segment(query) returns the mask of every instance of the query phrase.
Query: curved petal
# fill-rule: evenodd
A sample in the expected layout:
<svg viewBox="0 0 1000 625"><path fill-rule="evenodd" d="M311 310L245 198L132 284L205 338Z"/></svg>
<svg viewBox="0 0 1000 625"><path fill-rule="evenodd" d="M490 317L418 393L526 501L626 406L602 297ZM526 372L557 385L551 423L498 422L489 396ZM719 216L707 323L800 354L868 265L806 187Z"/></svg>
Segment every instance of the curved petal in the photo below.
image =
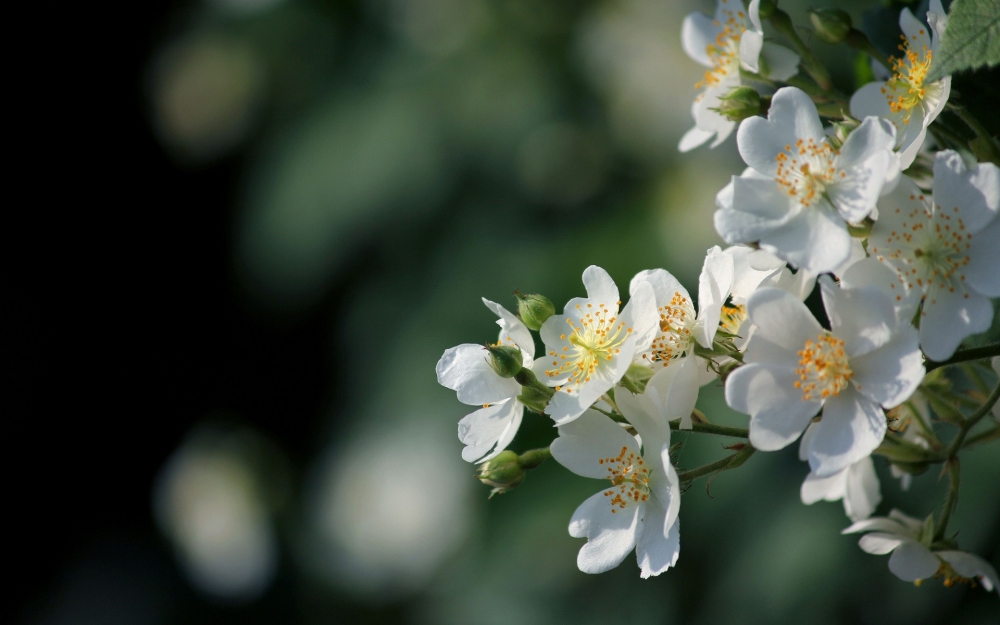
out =
<svg viewBox="0 0 1000 625"><path fill-rule="evenodd" d="M465 344L447 349L436 365L438 383L456 392L460 402L470 405L492 404L516 396L520 394L520 385L512 379L502 378L492 369L488 361L488 354L482 345Z"/></svg>
<svg viewBox="0 0 1000 625"><path fill-rule="evenodd" d="M996 588L1000 593L1000 580L995 569L986 561L976 555L958 551L945 551L935 552L936 556L947 562L961 576L970 579L978 578L980 582L988 592Z"/></svg>
<svg viewBox="0 0 1000 625"><path fill-rule="evenodd" d="M887 178L891 161L890 154L895 143L895 130L890 122L874 117L867 117L861 125L848 136L836 158L834 166L840 173L833 183L827 186L828 196L843 218L852 223L859 223L874 209Z"/></svg>
<svg viewBox="0 0 1000 625"><path fill-rule="evenodd" d="M732 286L734 271L733 260L731 256L722 252L718 245L708 250L699 279L699 314L693 330L694 337L702 347L711 348L721 317L721 309L729 295Z"/></svg>
<svg viewBox="0 0 1000 625"><path fill-rule="evenodd" d="M659 522L664 513L657 504L647 503L645 516L639 539L636 546L636 554L641 578L646 579L660 574L676 564L679 557L679 522L674 522L665 534L663 530L663 523Z"/></svg>
<svg viewBox="0 0 1000 625"><path fill-rule="evenodd" d="M1000 218L997 219L973 236L968 254L969 262L965 268L965 283L981 294L991 298L1000 297L1000 271L997 271L997 260L1000 256Z"/></svg>
<svg viewBox="0 0 1000 625"><path fill-rule="evenodd" d="M845 289L838 286L826 275L819 278L824 304L831 326L831 332L839 339L844 340L844 349L851 359L871 352L889 343L897 324L895 310L888 295L875 287L861 287L853 289Z"/></svg>
<svg viewBox="0 0 1000 625"><path fill-rule="evenodd" d="M919 334L921 347L929 359L937 361L946 360L952 356L960 343L965 337L986 331L990 326L993 315L993 307L987 298L973 291L949 293L938 289L925 297L920 322Z"/></svg>
<svg viewBox="0 0 1000 625"><path fill-rule="evenodd" d="M921 291L915 289L909 290L893 269L888 265L868 256L851 265L841 276L841 287L847 289L863 287L873 287L877 288L890 297L896 312L896 318L899 323L909 323L913 318L919 305L922 295Z"/></svg>
<svg viewBox="0 0 1000 625"><path fill-rule="evenodd" d="M767 68L767 78L779 81L784 81L798 73L798 68L800 57L794 52L783 46L765 41L762 48L760 55L765 61Z"/></svg>
<svg viewBox="0 0 1000 625"><path fill-rule="evenodd" d="M740 38L739 47L739 57L742 68L755 73L759 72L758 62L764 42L763 33L752 30L745 30Z"/></svg>
<svg viewBox="0 0 1000 625"><path fill-rule="evenodd" d="M501 327L500 342L504 343L508 337L525 355L525 365L530 367L530 363L534 358L534 340L530 332L520 319L501 305L482 297L485 305L499 317L497 324Z"/></svg>
<svg viewBox="0 0 1000 625"><path fill-rule="evenodd" d="M1000 168L991 163L979 163L974 169L968 170L960 155L952 150L943 150L936 154L933 168L934 174L934 200L941 210L949 212L956 209L967 232L975 234L995 219L1000 212Z"/></svg>
<svg viewBox="0 0 1000 625"><path fill-rule="evenodd" d="M771 343L794 353L802 349L806 340L814 340L823 330L806 306L792 294L780 289L770 287L757 290L747 301L747 315L757 328L751 344L760 337Z"/></svg>
<svg viewBox="0 0 1000 625"><path fill-rule="evenodd" d="M727 243L737 243L758 241L771 232L783 226L793 219L801 212L799 204L793 201L779 189L773 180L752 176L741 176L732 178L732 206L722 207L714 213L714 224L717 232Z"/></svg>
<svg viewBox="0 0 1000 625"><path fill-rule="evenodd" d="M844 510L848 517L855 521L867 518L873 513L882 499L879 481L871 457L867 457L847 468L846 490L843 499Z"/></svg>
<svg viewBox="0 0 1000 625"><path fill-rule="evenodd" d="M869 116L875 116L883 118L888 118L891 112L885 92L886 82L872 82L864 85L853 94L850 101L850 109L852 116L858 119L864 119Z"/></svg>
<svg viewBox="0 0 1000 625"><path fill-rule="evenodd" d="M940 565L940 561L923 545L915 541L905 541L894 550L889 561L889 568L891 572L904 581L914 581L931 577L936 573Z"/></svg>
<svg viewBox="0 0 1000 625"><path fill-rule="evenodd" d="M808 450L809 463L812 471L820 477L828 476L844 469L868 455L882 442L887 426L885 415L880 407L848 386L838 394L827 399L823 408L823 416L817 427L815 436Z"/></svg>
<svg viewBox="0 0 1000 625"><path fill-rule="evenodd" d="M665 444L669 445L670 435L670 428L662 409L662 404L656 396L656 389L651 389L647 382L646 392L642 394L633 394L626 389L620 387L615 396L616 403L623 416L635 429L647 454L652 450L658 461L658 451Z"/></svg>
<svg viewBox="0 0 1000 625"><path fill-rule="evenodd" d="M685 153L690 151L702 145L717 134L713 131L703 130L696 125L685 133L682 137L678 145L678 151Z"/></svg>
<svg viewBox="0 0 1000 625"><path fill-rule="evenodd" d="M850 526L841 531L841 534L876 531L903 536L909 536L909 534L904 526L898 521L894 519L885 517L876 517L855 522Z"/></svg>
<svg viewBox="0 0 1000 625"><path fill-rule="evenodd" d="M468 415L458 422L458 437L467 447L463 449L462 458L468 462L485 461L504 450L513 438L520 424L523 413L523 406L515 398L499 404L480 409ZM493 453L487 455L492 449Z"/></svg>
<svg viewBox="0 0 1000 625"><path fill-rule="evenodd" d="M859 541L859 546L867 553L874 555L883 555L891 552L906 542L913 542L898 535L875 532L863 536Z"/></svg>
<svg viewBox="0 0 1000 625"><path fill-rule="evenodd" d="M843 498L847 491L848 468L827 477L821 478L810 472L802 484L800 490L800 496L803 503L809 505L821 500L830 501L837 501Z"/></svg>
<svg viewBox="0 0 1000 625"><path fill-rule="evenodd" d="M610 457L617 457L623 447L638 455L639 446L635 439L622 428L607 417L593 410L588 410L575 420L558 428L559 436L551 443L550 452L557 462L578 475L598 479L607 479L608 469L603 460Z"/></svg>
<svg viewBox="0 0 1000 625"><path fill-rule="evenodd" d="M823 200L808 209L802 210L785 224L762 235L759 241L761 247L796 266L816 274L831 271L846 260L850 256L852 238L849 234L844 221L832 207Z"/></svg>
<svg viewBox="0 0 1000 625"><path fill-rule="evenodd" d="M640 515L646 504L631 505L623 509L614 509L609 503L609 498L602 491L585 500L574 513L569 526L569 535L579 538L587 538L588 542L582 547L578 555L577 562L579 569L586 573L601 573L616 567L636 545L640 526Z"/></svg>
<svg viewBox="0 0 1000 625"><path fill-rule="evenodd" d="M740 153L746 163L761 173L773 177L777 169L777 155L789 151L797 139L812 140L818 143L826 142L826 138L815 106L809 96L795 87L783 87L773 94L767 119L752 117L743 121L737 132L737 142Z"/></svg>
<svg viewBox="0 0 1000 625"><path fill-rule="evenodd" d="M587 297L594 306L604 304L608 309L617 311L621 305L618 288L608 273L602 268L592 264L583 272L583 282L587 291Z"/></svg>
<svg viewBox="0 0 1000 625"><path fill-rule="evenodd" d="M641 283L636 285L628 303L620 312L619 319L626 327L634 344L629 353L628 358L631 362L632 354L647 350L655 337L658 329L660 319L657 302L651 285ZM625 350L623 345L621 353L625 354Z"/></svg>
<svg viewBox="0 0 1000 625"><path fill-rule="evenodd" d="M908 399L921 383L925 373L922 354L919 349L917 331L909 325L903 325L887 344L873 351L850 360L850 365L853 375L851 382L860 393L887 408L893 408Z"/></svg>
<svg viewBox="0 0 1000 625"><path fill-rule="evenodd" d="M716 35L720 29L713 22L712 18L699 12L694 12L687 15L682 23L681 42L685 53L693 60L706 67L712 67L712 61L707 52L708 46L714 45Z"/></svg>
<svg viewBox="0 0 1000 625"><path fill-rule="evenodd" d="M747 364L733 371L726 380L725 393L727 404L735 410L751 416L749 432L751 444L763 451L772 451L783 448L798 438L822 405L818 402L803 400L801 392L793 386L797 379L793 370L759 364Z"/></svg>

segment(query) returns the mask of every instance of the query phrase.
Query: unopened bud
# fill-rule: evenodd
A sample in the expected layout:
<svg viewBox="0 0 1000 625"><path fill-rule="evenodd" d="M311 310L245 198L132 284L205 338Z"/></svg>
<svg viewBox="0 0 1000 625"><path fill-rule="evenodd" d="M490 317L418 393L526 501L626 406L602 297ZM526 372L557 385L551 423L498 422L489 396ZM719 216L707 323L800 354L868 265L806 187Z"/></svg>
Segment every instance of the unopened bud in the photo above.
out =
<svg viewBox="0 0 1000 625"><path fill-rule="evenodd" d="M850 133L858 127L859 123L854 120L846 120L835 122L831 125L833 132L828 138L835 149L839 149L843 145Z"/></svg>
<svg viewBox="0 0 1000 625"><path fill-rule="evenodd" d="M746 86L741 86L735 88L720 98L719 106L715 111L732 121L738 122L761 113L761 98L754 88Z"/></svg>
<svg viewBox="0 0 1000 625"><path fill-rule="evenodd" d="M511 378L517 375L521 370L523 365L522 354L519 348L513 346L503 345L487 345L486 350L490 353L489 362L491 367L501 378Z"/></svg>
<svg viewBox="0 0 1000 625"><path fill-rule="evenodd" d="M844 10L824 8L810 11L810 18L817 38L828 44L836 44L845 40L852 28L852 22L850 17Z"/></svg>
<svg viewBox="0 0 1000 625"><path fill-rule="evenodd" d="M523 295L516 291L514 292L518 302L518 314L525 326L531 330L538 331L543 323L554 314L555 310L553 303L543 295L537 294L533 294Z"/></svg>
<svg viewBox="0 0 1000 625"><path fill-rule="evenodd" d="M762 0L759 4L759 17L762 19L767 19L774 11L777 7L777 2L774 0Z"/></svg>
<svg viewBox="0 0 1000 625"><path fill-rule="evenodd" d="M524 479L525 473L518 460L518 455L511 450L504 450L499 454L481 465L476 476L481 482L493 488L490 495L501 494L519 485Z"/></svg>

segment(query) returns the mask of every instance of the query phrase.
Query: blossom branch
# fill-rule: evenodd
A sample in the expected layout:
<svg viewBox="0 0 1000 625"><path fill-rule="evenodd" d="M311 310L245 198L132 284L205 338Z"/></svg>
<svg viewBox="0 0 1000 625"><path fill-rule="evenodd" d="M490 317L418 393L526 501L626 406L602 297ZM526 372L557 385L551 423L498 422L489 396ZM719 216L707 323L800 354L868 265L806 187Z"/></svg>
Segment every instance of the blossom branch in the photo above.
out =
<svg viewBox="0 0 1000 625"><path fill-rule="evenodd" d="M950 358L946 360L938 362L928 360L925 365L926 370L928 373L940 367L965 362L985 359L997 356L1000 356L1000 343L996 343L989 345L959 350Z"/></svg>
<svg viewBox="0 0 1000 625"><path fill-rule="evenodd" d="M725 470L736 468L742 465L756 450L751 444L747 443L742 449L731 455L714 462L708 464L685 472L678 473L678 478L680 482L689 482L699 477Z"/></svg>
<svg viewBox="0 0 1000 625"><path fill-rule="evenodd" d="M938 520L934 537L935 541L944 539L944 535L952 512L956 505L957 501L960 479L960 465L957 457L949 458L946 468L949 479L948 489L944 505Z"/></svg>

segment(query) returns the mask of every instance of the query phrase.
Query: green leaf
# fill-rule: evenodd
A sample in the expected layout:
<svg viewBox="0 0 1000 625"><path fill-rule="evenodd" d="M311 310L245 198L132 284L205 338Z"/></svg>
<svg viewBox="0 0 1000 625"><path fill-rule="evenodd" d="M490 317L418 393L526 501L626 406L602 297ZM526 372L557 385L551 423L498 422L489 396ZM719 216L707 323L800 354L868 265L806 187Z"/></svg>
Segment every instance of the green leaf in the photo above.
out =
<svg viewBox="0 0 1000 625"><path fill-rule="evenodd" d="M997 0L955 0L951 6L946 27L939 48L932 61L932 66L924 82L933 82L945 76L965 70L976 69L985 66L992 67L1000 62L1000 11L998 11Z"/></svg>

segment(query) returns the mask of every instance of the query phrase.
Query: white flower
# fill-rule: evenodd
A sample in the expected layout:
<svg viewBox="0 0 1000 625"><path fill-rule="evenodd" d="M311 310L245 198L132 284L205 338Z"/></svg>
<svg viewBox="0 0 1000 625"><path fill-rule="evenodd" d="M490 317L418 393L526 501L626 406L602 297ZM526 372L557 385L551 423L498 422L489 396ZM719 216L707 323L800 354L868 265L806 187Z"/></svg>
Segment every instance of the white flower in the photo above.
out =
<svg viewBox="0 0 1000 625"><path fill-rule="evenodd" d="M725 395L730 408L751 415L749 434L754 447L766 451L781 449L795 440L822 408L823 414L807 450L810 467L818 477L828 477L869 455L881 443L887 427L883 407L894 407L908 398L925 375L915 329L897 321L890 299L876 288L840 289L826 276L820 279L824 303L832 330L824 330L801 301L783 290L763 287L751 296L746 307L751 321L757 326L744 354L745 365L734 370L726 380Z"/></svg>
<svg viewBox="0 0 1000 625"><path fill-rule="evenodd" d="M994 310L988 298L1000 297L1000 181L1000 168L988 163L980 163L973 169L967 170L959 154L950 150L937 153L934 164L934 198L925 195L908 177L901 179L895 190L880 200L880 217L873 227L869 240L869 251L874 257L890 266L898 275L898 291L916 290L924 298L920 319L920 344L929 359L940 361L949 358L965 337L989 329Z"/></svg>
<svg viewBox="0 0 1000 625"><path fill-rule="evenodd" d="M589 539L578 554L577 562L581 572L601 573L617 566L634 547L642 578L657 575L676 563L679 553L679 520L680 494L678 477L669 460L670 430L668 420L683 408L672 407L668 394L679 370L678 362L653 375L642 395L634 395L622 389L616 395L616 402L623 415L640 435L641 444L617 424L594 410L587 411L575 421L559 427L559 437L550 445L552 456L565 467L581 476L609 480L610 486L587 499L574 511L568 532L575 537Z"/></svg>
<svg viewBox="0 0 1000 625"><path fill-rule="evenodd" d="M685 18L682 28L682 45L689 57L709 69L696 87L701 89L691 108L696 125L684 135L679 146L680 152L686 152L715 137L711 147L715 147L727 138L736 127L736 123L716 111L720 106L720 98L733 88L742 84L740 68L756 73L760 71L759 60L762 56L768 69L767 76L776 80L785 80L797 72L799 57L784 47L763 41L763 33L759 15L759 0L753 0L746 11L739 0L719 0L714 19L696 11Z"/></svg>
<svg viewBox="0 0 1000 625"><path fill-rule="evenodd" d="M869 518L881 501L880 485L871 456L866 456L846 468L825 478L818 476L811 471L802 484L800 491L802 502L809 505L821 500L830 501L842 500L846 515L853 521ZM811 424L802 436L800 443L799 456L801 460L808 460L808 447L817 429L817 425Z"/></svg>
<svg viewBox="0 0 1000 625"><path fill-rule="evenodd" d="M642 342L648 347L636 351L634 361L655 368L665 367L679 360L678 387L687 389L691 410L696 400L698 387L715 379L715 374L709 370L707 360L694 354L696 343L710 350L723 317L723 309L734 283L734 252L725 252L716 246L708 250L699 279L699 306L697 315L688 292L673 275L663 269L645 270L638 273L630 282L630 291L634 296L641 288L651 287L655 299L657 322L650 330L650 337ZM691 427L690 411L681 417L681 427L687 429Z"/></svg>
<svg viewBox="0 0 1000 625"><path fill-rule="evenodd" d="M977 579L988 592L996 588L1000 594L1000 584L996 571L989 563L975 555L955 550L942 550L929 548L925 543L930 541L922 522L897 510L891 510L889 517L877 517L856 522L841 533L870 532L859 539L859 545L865 552L876 555L892 554L889 560L889 570L902 580L916 582L939 574L944 576L944 583L949 586L956 581Z"/></svg>
<svg viewBox="0 0 1000 625"><path fill-rule="evenodd" d="M899 25L903 32L902 57L892 59L892 76L887 81L867 83L851 97L850 106L852 115L859 119L872 115L890 120L896 129L896 146L900 154L901 168L905 169L912 163L924 141L927 128L942 111L950 94L951 77L947 76L933 83L926 84L924 80L930 67L946 22L940 0L934 0L927 15L933 29L933 37L929 34L926 26L914 17L907 7L900 12Z"/></svg>
<svg viewBox="0 0 1000 625"><path fill-rule="evenodd" d="M563 315L552 315L539 329L547 354L538 360L534 369L547 384L557 389L545 410L558 425L576 418L621 380L636 354L648 349L657 320L656 308L652 290L649 286L632 291L630 302L619 312L620 302L618 288L605 270L591 265L583 272L583 281L588 293L588 298L575 298L566 303Z"/></svg>
<svg viewBox="0 0 1000 625"><path fill-rule="evenodd" d="M852 241L845 223L859 223L871 213L893 167L893 127L883 120L868 118L849 135L839 151L829 142L811 98L799 89L787 87L775 92L767 119L752 116L741 124L737 138L740 154L752 170L731 180L732 189L725 189L716 197L718 208L714 217L716 231L729 243L759 242L760 247L793 264L816 274L832 270L849 258Z"/></svg>
<svg viewBox="0 0 1000 625"><path fill-rule="evenodd" d="M445 351L435 367L439 384L457 392L458 399L464 404L483 406L460 420L458 430L459 439L466 444L461 456L468 462L480 462L488 460L503 451L515 436L523 417L524 406L517 399L521 392L521 385L511 378L501 378L489 364L489 354L481 344L462 344ZM499 316L497 323L501 328L498 344L517 346L522 352L523 366L530 368L533 364L534 342L530 332L518 318L502 306L483 298L485 305Z"/></svg>

